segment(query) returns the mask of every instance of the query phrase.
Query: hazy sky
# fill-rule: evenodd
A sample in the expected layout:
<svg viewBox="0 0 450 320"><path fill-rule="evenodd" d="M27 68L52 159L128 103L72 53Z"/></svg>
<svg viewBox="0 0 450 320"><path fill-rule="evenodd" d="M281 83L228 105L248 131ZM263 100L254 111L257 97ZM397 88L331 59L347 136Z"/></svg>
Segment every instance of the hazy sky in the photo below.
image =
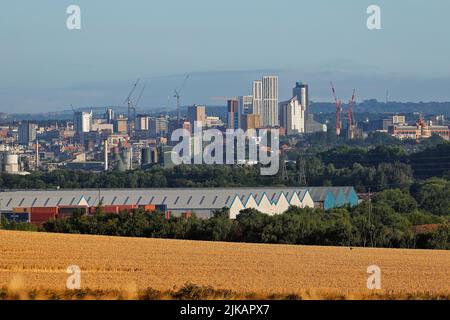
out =
<svg viewBox="0 0 450 320"><path fill-rule="evenodd" d="M37 1L3 0L0 6L0 112L39 112L44 110L55 111L65 109L71 104L77 107L92 106L121 105L137 77L148 83L141 102L142 107L174 107L173 89L182 83L184 73L192 74L184 90L182 104L223 104L211 97L251 94L251 81L267 73L278 74L280 78L280 99L288 99L295 81L310 83L312 100L332 100L328 82L335 81L340 98L348 99L352 88L356 87L359 99L376 98L384 100L387 88L392 100L405 101L450 100L450 1L446 0L248 0L134 0L127 1L85 0L41 0ZM71 31L66 28L66 9L71 3L81 6L82 30ZM381 7L382 30L369 31L366 26L366 8L374 3Z"/></svg>

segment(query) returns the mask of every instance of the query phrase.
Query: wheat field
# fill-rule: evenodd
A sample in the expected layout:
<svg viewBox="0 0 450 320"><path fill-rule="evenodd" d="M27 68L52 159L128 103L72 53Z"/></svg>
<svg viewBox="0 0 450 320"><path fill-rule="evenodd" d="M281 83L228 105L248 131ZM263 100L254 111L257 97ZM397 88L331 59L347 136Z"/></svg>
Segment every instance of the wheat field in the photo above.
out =
<svg viewBox="0 0 450 320"><path fill-rule="evenodd" d="M0 231L0 287L16 290L65 290L68 276L65 269L72 264L81 267L81 287L93 290L123 290L127 292L136 292L150 288L163 291L178 289L187 283L245 293L255 293L259 295L307 293L314 299L313 292L332 292L349 297L370 294L374 291L367 290L367 266L376 265L381 268L382 292L393 294L408 294L421 293L450 295L450 251L356 248L253 244L114 237L5 231Z"/></svg>

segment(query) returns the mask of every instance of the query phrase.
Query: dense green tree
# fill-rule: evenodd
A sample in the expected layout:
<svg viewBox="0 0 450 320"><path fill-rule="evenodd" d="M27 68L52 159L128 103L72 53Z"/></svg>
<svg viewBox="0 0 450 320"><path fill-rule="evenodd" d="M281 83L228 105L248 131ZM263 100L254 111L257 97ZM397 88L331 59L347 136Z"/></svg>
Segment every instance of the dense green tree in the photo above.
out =
<svg viewBox="0 0 450 320"><path fill-rule="evenodd" d="M448 223L439 227L437 231L431 234L431 236L429 240L429 247L435 249L447 250L450 249L450 226Z"/></svg>
<svg viewBox="0 0 450 320"><path fill-rule="evenodd" d="M450 181L442 179L434 178L426 181L420 185L416 195L417 200L421 208L433 214L438 215L450 215Z"/></svg>
<svg viewBox="0 0 450 320"><path fill-rule="evenodd" d="M426 149L422 151L414 153L409 157L409 161L414 171L415 176L421 179L425 179L433 177L443 177L446 173L450 171L450 142L445 142L440 144L439 144L434 147Z"/></svg>
<svg viewBox="0 0 450 320"><path fill-rule="evenodd" d="M116 236L166 238L219 241L316 245L364 246L410 248L416 247L423 248L446 248L448 244L448 220L430 220L424 217L415 216L415 223L432 222L442 226L438 231L422 234L414 234L412 228L414 224L409 215L397 213L385 202L378 202L370 203L366 201L353 209L334 209L327 212L320 209L290 207L284 214L272 216L261 213L253 209L248 209L241 211L236 220L229 219L227 210L218 210L211 219L199 219L194 215L190 218L172 217L169 221L162 212L149 213L138 210L132 213L122 213L118 215L110 215L98 214L90 216L86 216L76 212L72 217L50 221L44 224L44 231L55 232L109 235Z"/></svg>
<svg viewBox="0 0 450 320"><path fill-rule="evenodd" d="M417 203L415 199L410 195L408 191L404 191L399 189L389 189L378 193L374 199L374 203L385 203L397 212L400 213L406 214L414 212L417 208Z"/></svg>

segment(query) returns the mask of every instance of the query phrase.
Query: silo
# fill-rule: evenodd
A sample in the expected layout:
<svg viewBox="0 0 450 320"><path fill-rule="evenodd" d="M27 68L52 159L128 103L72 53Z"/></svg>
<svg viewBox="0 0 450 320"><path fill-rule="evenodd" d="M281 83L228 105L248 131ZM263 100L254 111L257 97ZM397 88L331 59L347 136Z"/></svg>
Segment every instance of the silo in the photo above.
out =
<svg viewBox="0 0 450 320"><path fill-rule="evenodd" d="M151 161L151 150L148 146L147 148L143 148L141 152L142 155L142 159L141 163L142 165L146 165L150 163Z"/></svg>
<svg viewBox="0 0 450 320"><path fill-rule="evenodd" d="M7 154L5 160L5 171L11 173L19 172L19 158L17 154Z"/></svg>
<svg viewBox="0 0 450 320"><path fill-rule="evenodd" d="M106 138L104 141L104 170L107 171L108 171L109 167L109 163L108 154L109 150L108 149L108 141Z"/></svg>
<svg viewBox="0 0 450 320"><path fill-rule="evenodd" d="M126 170L130 170L131 164L130 159L131 161L130 150L128 149L124 149L122 155L123 162L125 169Z"/></svg>
<svg viewBox="0 0 450 320"><path fill-rule="evenodd" d="M6 158L6 164L12 165L17 164L18 164L18 155L14 154L8 154Z"/></svg>
<svg viewBox="0 0 450 320"><path fill-rule="evenodd" d="M157 164L158 164L159 160L158 155L158 148L156 147L154 147L151 153L151 159L152 163Z"/></svg>

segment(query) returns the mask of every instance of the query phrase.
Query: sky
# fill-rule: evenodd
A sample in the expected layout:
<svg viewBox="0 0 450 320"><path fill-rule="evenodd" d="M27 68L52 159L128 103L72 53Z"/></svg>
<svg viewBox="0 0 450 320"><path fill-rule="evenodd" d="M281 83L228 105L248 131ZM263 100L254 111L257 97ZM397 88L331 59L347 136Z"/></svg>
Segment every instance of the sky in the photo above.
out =
<svg viewBox="0 0 450 320"><path fill-rule="evenodd" d="M182 105L197 104L220 105L225 102L213 97L232 97L251 94L251 81L267 74L278 74L280 83L280 100L289 99L296 80L310 84L310 98L315 101L331 101L330 80L335 83L339 97L346 101L355 87L358 101L374 98L384 101L388 90L390 101L450 101L450 0L308 0L131 0L127 1L87 0L41 0L37 1L5 0L0 5L0 112L34 112L68 110L71 104L75 107L122 106L136 78L141 78L141 85L146 85L139 108L175 108L173 89L180 86L186 74L191 75L183 89L181 101ZM67 7L74 4L81 8L81 30L70 30L66 28ZM381 30L369 30L366 25L368 5L378 5L381 10Z"/></svg>

